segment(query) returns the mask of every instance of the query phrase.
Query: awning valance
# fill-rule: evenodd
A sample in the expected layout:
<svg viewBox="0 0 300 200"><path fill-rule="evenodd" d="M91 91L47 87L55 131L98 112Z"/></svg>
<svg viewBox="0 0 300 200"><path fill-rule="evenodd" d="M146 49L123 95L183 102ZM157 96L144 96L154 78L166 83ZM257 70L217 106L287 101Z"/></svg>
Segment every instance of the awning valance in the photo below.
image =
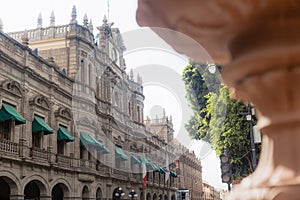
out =
<svg viewBox="0 0 300 200"><path fill-rule="evenodd" d="M48 134L52 134L54 132L52 128L43 121L45 120L42 120L42 119L38 117L34 117L34 119L32 123L32 132L34 133L39 131L43 131L45 135Z"/></svg>
<svg viewBox="0 0 300 200"><path fill-rule="evenodd" d="M158 172L159 171L159 167L156 165L152 163L152 167L154 171Z"/></svg>
<svg viewBox="0 0 300 200"><path fill-rule="evenodd" d="M92 146L101 148L104 145L99 142L93 137L87 134L88 133L81 132L80 135L80 146Z"/></svg>
<svg viewBox="0 0 300 200"><path fill-rule="evenodd" d="M26 122L26 121L13 107L8 105L4 103L2 103L2 107L0 111L0 121L12 120L16 122L14 123L17 125L21 124L25 124Z"/></svg>
<svg viewBox="0 0 300 200"><path fill-rule="evenodd" d="M68 130L62 127L61 126L58 130L57 135L57 140L65 140L66 142L70 142L75 140L73 136L70 134Z"/></svg>
<svg viewBox="0 0 300 200"><path fill-rule="evenodd" d="M166 174L166 171L161 167L159 167L159 173L162 174Z"/></svg>
<svg viewBox="0 0 300 200"><path fill-rule="evenodd" d="M140 160L133 155L131 157L131 163L135 164L139 164L142 162Z"/></svg>
<svg viewBox="0 0 300 200"><path fill-rule="evenodd" d="M96 148L97 150L98 151L104 154L106 154L110 153L109 149L107 148L100 142L93 137L83 132L81 132L80 135L80 146L92 146Z"/></svg>
<svg viewBox="0 0 300 200"><path fill-rule="evenodd" d="M147 165L151 164L147 159L142 156L139 156L139 161L140 159L141 163L145 163Z"/></svg>
<svg viewBox="0 0 300 200"><path fill-rule="evenodd" d="M117 147L115 147L115 155L117 159L128 160L128 157L127 156L121 148Z"/></svg>
<svg viewBox="0 0 300 200"><path fill-rule="evenodd" d="M175 173L175 172L171 170L170 172L170 176L177 178L175 177L177 177L177 173Z"/></svg>
<svg viewBox="0 0 300 200"><path fill-rule="evenodd" d="M104 154L109 154L110 152L108 148L103 145L103 146L104 147L100 148L100 152Z"/></svg>

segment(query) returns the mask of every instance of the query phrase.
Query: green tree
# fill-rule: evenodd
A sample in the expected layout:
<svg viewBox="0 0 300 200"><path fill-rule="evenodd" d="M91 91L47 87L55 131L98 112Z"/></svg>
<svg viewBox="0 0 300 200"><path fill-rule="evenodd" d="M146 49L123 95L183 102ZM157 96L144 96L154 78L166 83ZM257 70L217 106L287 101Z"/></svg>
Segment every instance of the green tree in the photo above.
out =
<svg viewBox="0 0 300 200"><path fill-rule="evenodd" d="M186 128L192 138L208 142L218 155L220 155L226 146L230 156L233 175L233 179L240 179L248 175L253 171L250 140L250 130L249 123L246 119L246 115L241 114L246 112L247 108L245 104L232 98L227 87L221 83L221 79L217 73L213 74L209 73L207 64L199 64L191 63L183 70L183 79L185 83L187 92L186 97L194 114L186 124ZM217 65L217 69L221 70L221 67Z"/></svg>

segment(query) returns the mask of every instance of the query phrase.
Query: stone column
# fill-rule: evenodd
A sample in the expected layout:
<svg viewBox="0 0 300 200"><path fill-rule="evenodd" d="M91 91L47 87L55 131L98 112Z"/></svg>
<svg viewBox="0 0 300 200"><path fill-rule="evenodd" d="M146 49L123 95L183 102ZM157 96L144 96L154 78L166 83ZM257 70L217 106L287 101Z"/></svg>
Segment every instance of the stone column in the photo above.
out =
<svg viewBox="0 0 300 200"><path fill-rule="evenodd" d="M263 199L274 200L294 200L299 199L300 193L300 84L300 4L297 0L277 1L266 0L262 1L236 1L232 2L219 0L202 1L152 0L139 0L139 7L137 13L138 24L145 26L157 26L176 30L185 34L195 40L205 48L217 62L223 62L224 69L222 76L225 83L232 88L236 97L245 101L254 103L260 112L258 124L263 136L261 157L256 171L249 177L243 180L230 196L229 199L253 200ZM200 62L204 62L190 43L182 41L178 42L178 34L167 34L158 29L153 29L164 39L172 45L177 51L185 53Z"/></svg>

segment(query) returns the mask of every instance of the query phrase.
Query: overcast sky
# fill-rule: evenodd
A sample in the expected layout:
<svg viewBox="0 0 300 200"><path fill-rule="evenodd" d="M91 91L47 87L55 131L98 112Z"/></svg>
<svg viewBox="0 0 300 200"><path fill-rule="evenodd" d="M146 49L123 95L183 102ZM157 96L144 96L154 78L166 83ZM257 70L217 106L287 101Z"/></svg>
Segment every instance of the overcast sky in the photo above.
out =
<svg viewBox="0 0 300 200"><path fill-rule="evenodd" d="M105 14L109 20L109 21L114 22L114 27L118 27L122 33L138 29L139 28L135 20L135 13L137 6L137 0L110 0L109 2L106 0L99 0L97 1L89 0L28 0L24 1L14 0L9 0L1 4L0 11L0 17L3 22L4 32L21 31L27 29L33 29L37 27L37 19L40 12L43 20L43 27L49 26L50 22L50 15L52 11L54 12L56 25L64 25L69 23L71 19L71 13L73 5L75 5L77 9L77 22L82 25L85 12L89 20L92 19L94 27L94 34L98 33L96 27L101 26L103 17ZM172 91L165 91L165 95L170 95L170 98L166 100L167 96L163 99L167 101L162 101L161 96L155 96L159 90L168 90L167 86L158 88L158 85L152 84L148 84L148 88L144 85L144 92L147 96L145 102L145 115L151 115L151 108L157 105L166 108L166 115L172 115L176 131L179 129L177 125L181 119L180 112L180 104L176 94L172 96ZM220 163L213 151L204 159L202 159L203 171L203 179L218 188L226 188L226 185L221 183L220 176ZM169 64L176 68L175 70L181 77L182 70L188 60L171 52L161 59L161 61ZM140 66L139 62L143 59L138 60L136 56L129 55L126 61L128 68ZM202 144L199 142L193 141L188 146L195 150L197 155L201 153L198 152ZM152 58L148 58L148 60L155 60ZM156 60L160 60L158 57Z"/></svg>

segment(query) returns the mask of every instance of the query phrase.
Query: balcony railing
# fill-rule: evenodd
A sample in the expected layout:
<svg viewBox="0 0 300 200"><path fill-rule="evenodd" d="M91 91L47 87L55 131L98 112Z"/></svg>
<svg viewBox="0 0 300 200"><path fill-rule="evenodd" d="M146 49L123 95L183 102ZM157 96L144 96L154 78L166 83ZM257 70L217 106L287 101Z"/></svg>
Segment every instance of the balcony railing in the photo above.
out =
<svg viewBox="0 0 300 200"><path fill-rule="evenodd" d="M16 143L14 143L8 140L2 139L0 141L0 151L6 154L13 154L17 155L19 152L19 145Z"/></svg>
<svg viewBox="0 0 300 200"><path fill-rule="evenodd" d="M95 168L93 167L94 165L93 161L87 160L82 160L81 158L80 163L80 167L85 168Z"/></svg>
<svg viewBox="0 0 300 200"><path fill-rule="evenodd" d="M71 158L68 156L60 154L59 153L56 157L56 161L58 165L69 167L67 166L71 166Z"/></svg>
<svg viewBox="0 0 300 200"><path fill-rule="evenodd" d="M38 148L30 148L30 155L33 159L34 158L41 160L46 161L50 158L50 154L47 150Z"/></svg>
<svg viewBox="0 0 300 200"><path fill-rule="evenodd" d="M113 174L122 179L128 179L129 177L129 172L123 171L117 169L113 169Z"/></svg>

